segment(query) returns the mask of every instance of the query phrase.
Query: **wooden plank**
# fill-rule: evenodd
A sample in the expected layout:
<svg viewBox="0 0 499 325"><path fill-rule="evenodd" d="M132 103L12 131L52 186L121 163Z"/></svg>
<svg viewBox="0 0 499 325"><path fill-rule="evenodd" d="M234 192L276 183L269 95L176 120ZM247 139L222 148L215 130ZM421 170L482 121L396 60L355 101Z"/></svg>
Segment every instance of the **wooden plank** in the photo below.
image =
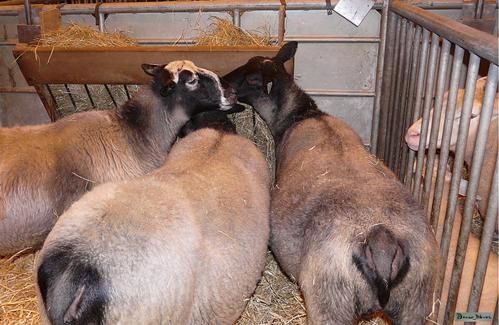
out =
<svg viewBox="0 0 499 325"><path fill-rule="evenodd" d="M41 31L42 35L49 32L59 29L61 26L61 17L60 10L58 6L47 5L43 7L39 13Z"/></svg>
<svg viewBox="0 0 499 325"><path fill-rule="evenodd" d="M43 47L34 48L19 44L13 51L21 70L29 85L46 84L145 84L151 79L141 69L141 63L166 63L176 60L190 60L199 66L213 71L221 76L231 71L235 68L247 62L249 58L259 55L273 57L280 47L250 48L214 48L195 46L144 46L117 48L54 49ZM293 63L289 62L287 68L289 72L293 73Z"/></svg>

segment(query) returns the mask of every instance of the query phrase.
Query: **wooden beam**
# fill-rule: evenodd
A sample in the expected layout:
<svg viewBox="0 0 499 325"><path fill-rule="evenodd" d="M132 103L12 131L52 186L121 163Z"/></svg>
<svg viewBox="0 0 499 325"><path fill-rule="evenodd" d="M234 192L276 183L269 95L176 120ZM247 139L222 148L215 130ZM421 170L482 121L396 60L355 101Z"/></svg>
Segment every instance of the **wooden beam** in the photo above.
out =
<svg viewBox="0 0 499 325"><path fill-rule="evenodd" d="M199 66L213 71L221 76L231 71L235 68L247 62L249 58L258 55L272 57L277 53L279 47L250 48L233 47L221 48L214 48L195 46L141 46L118 48L94 48L68 49L41 47L35 48L20 44L13 49L13 53L16 58L21 70L29 85L55 84L146 84L150 79L141 69L141 63L166 63L176 60L190 60ZM293 61L287 65L288 72L293 73Z"/></svg>

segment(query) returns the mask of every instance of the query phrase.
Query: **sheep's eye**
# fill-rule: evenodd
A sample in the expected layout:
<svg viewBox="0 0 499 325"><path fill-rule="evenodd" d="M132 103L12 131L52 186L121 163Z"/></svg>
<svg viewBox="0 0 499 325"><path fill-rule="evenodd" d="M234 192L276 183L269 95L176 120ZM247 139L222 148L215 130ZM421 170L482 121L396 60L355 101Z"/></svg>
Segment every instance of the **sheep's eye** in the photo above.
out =
<svg viewBox="0 0 499 325"><path fill-rule="evenodd" d="M198 79L194 78L188 81L187 82L188 85L191 86L196 86L198 82Z"/></svg>

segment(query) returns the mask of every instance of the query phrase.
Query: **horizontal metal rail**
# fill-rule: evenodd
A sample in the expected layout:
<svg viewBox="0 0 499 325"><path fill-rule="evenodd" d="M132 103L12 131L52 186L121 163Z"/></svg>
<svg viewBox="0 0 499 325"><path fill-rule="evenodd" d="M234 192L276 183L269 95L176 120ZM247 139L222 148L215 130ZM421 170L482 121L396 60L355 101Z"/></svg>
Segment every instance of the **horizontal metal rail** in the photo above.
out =
<svg viewBox="0 0 499 325"><path fill-rule="evenodd" d="M285 36L284 41L286 42L291 41L295 41L303 43L380 43L380 37L339 37L323 35L291 35L289 36ZM197 39L193 38L144 38L136 40L140 44L156 45L154 44L163 45L171 44L178 45L191 45L196 43ZM273 35L269 37L276 40L279 35Z"/></svg>
<svg viewBox="0 0 499 325"><path fill-rule="evenodd" d="M499 64L498 43L497 38L492 35L467 26L449 18L429 12L415 6L398 1L393 1L389 8L394 12L424 27L473 53L492 62L497 65Z"/></svg>
<svg viewBox="0 0 499 325"><path fill-rule="evenodd" d="M255 10L278 10L280 5L280 1L258 1L234 0L229 3L222 1L198 2L181 2L177 1L173 2L153 3L135 3L133 7L146 7L151 10L155 7L159 6L167 8L162 12L182 12L181 8L185 8L189 5L194 8L187 11L197 11L201 10L208 11L225 11L234 9ZM450 9L461 9L463 6L463 0L432 1L420 0L415 0L410 3L423 9L437 9L441 10ZM286 0L286 10L326 10L326 2L322 0ZM96 4L66 4L61 6L61 14L66 15L89 14L94 14L95 10ZM17 16L20 11L24 10L22 5L9 5L7 6L0 6L0 16ZM100 9L109 8L108 10L114 6L124 4L116 3L103 3ZM377 0L374 9L381 9L382 5L382 0ZM333 0L331 4L335 5L337 1ZM216 8L211 6L216 6L217 9L212 9L208 10L208 8ZM35 8L40 5L34 5L31 7ZM145 12L159 12L157 11L144 11ZM124 3L125 6L132 3ZM231 7L227 7L230 3Z"/></svg>
<svg viewBox="0 0 499 325"><path fill-rule="evenodd" d="M315 96L321 96L344 97L372 97L376 96L374 91L351 90L319 89L310 89L304 88L305 92L310 95Z"/></svg>

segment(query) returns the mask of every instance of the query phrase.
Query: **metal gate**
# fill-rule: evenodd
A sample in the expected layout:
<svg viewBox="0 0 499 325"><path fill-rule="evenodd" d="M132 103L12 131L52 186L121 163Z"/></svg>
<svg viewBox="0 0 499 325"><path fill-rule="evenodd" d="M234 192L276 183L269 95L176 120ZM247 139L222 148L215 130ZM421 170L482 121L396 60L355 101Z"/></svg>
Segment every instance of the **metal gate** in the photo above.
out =
<svg viewBox="0 0 499 325"><path fill-rule="evenodd" d="M442 236L438 238L443 261L448 259L451 234L458 205L458 193L461 180L472 109L479 69L488 69L488 78L485 89L475 145L469 172L469 178L453 269L450 278L450 288L447 297L441 296L445 272L445 268L439 273L435 293L436 298L447 300L442 324L453 324L456 304L470 232L472 217L480 176L489 127L493 116L494 98L497 92L498 56L498 42L497 37L402 2L391 2L385 21L388 27L383 51L385 55L380 60L384 64L380 94L374 114L373 124L380 130L374 135L373 150L396 174L426 209L435 233L442 231ZM498 178L496 161L486 217L484 221L479 253L474 273L467 311L476 312L478 308L494 230L497 222ZM458 132L449 193L444 193L444 182L449 154L449 148L460 80L466 74L463 107ZM404 134L410 125L422 117L422 124L418 153L409 150L404 140ZM442 229L437 229L442 200L445 194L448 201ZM444 121L440 148L437 155L437 144L441 117ZM496 299L493 324L497 324L497 297ZM446 108L443 104L445 90L449 90ZM437 319L438 308L431 318ZM435 177L433 171L435 165L437 169ZM433 117L429 112L433 107Z"/></svg>

